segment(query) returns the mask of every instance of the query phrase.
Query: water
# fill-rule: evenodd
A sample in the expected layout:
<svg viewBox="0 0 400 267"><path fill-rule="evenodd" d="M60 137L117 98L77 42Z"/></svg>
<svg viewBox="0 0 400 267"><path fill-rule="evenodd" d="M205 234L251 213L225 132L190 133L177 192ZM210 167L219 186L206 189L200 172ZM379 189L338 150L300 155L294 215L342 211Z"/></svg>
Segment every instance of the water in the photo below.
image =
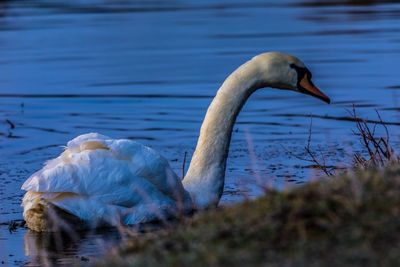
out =
<svg viewBox="0 0 400 267"><path fill-rule="evenodd" d="M24 180L47 160L60 153L60 146L78 134L95 131L117 138L127 138L137 140L156 149L169 159L174 169L180 174L185 152L192 153L204 113L216 90L228 74L245 61L258 53L276 50L294 54L306 62L313 73L314 81L334 102L328 106L318 100L291 92L266 89L255 93L244 108L235 127L228 164L225 192L221 203L225 205L261 194L260 183L267 183L279 188L296 185L322 175L309 162L299 159L295 155L305 157L304 150L309 135L310 115L314 115L312 130L312 148L326 155L327 163L343 167L351 164L351 154L361 149L352 131L355 127L354 122L348 120L348 109L355 105L360 116L376 120L375 108L388 123L393 144L398 147L399 125L399 82L397 58L400 53L400 5L394 1L277 1L222 1L77 1L1 1L0 7L0 263L7 265L20 265L89 263L95 255L104 253L112 245L118 243L123 236L112 230L81 234L70 240L63 239L61 248L55 249L47 236L33 233L22 228L9 232L8 221L22 219L20 203L23 192L19 189Z"/></svg>

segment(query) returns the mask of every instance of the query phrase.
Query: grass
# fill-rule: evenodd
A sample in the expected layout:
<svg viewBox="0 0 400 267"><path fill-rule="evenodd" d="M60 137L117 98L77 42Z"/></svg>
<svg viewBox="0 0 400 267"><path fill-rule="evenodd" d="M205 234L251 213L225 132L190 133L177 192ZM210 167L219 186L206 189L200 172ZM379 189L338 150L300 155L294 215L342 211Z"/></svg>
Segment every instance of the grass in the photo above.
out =
<svg viewBox="0 0 400 267"><path fill-rule="evenodd" d="M385 168L353 171L336 177L309 183L294 189L283 191L269 191L261 198L233 206L206 211L189 218L184 218L159 231L133 237L96 265L103 266L253 266L400 266L400 166L390 166Z"/></svg>

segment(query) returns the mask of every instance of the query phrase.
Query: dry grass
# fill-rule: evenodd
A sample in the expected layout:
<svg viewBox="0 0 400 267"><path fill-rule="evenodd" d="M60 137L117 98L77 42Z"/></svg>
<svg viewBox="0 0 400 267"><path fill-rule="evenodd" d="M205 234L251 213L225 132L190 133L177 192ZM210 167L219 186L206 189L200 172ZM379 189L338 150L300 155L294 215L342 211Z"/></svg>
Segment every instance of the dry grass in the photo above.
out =
<svg viewBox="0 0 400 267"><path fill-rule="evenodd" d="M354 163L355 167L366 169L372 167L383 167L389 164L393 163L397 164L400 162L400 158L395 152L390 144L390 137L389 132L387 126L381 117L378 111L376 111L379 121L373 125L369 124L366 120L359 118L356 113L354 106L353 109L350 113L355 120L357 129L354 133L360 137L361 144L364 149L367 153L367 156L364 156L360 153L356 153L354 156ZM384 128L385 136L376 136L376 130L378 125Z"/></svg>
<svg viewBox="0 0 400 267"><path fill-rule="evenodd" d="M324 181L312 182L298 188L282 192L271 191L263 197L257 200L230 207L207 211L185 219L163 230L134 237L111 254L100 266L221 266L399 266L400 259L400 168L394 166L381 170L359 171Z"/></svg>

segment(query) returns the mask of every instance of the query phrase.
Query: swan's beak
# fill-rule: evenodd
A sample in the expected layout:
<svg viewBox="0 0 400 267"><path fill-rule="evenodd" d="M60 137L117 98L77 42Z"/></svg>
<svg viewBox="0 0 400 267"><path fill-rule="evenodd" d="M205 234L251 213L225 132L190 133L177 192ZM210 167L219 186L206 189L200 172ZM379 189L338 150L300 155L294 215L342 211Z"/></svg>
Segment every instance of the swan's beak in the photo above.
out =
<svg viewBox="0 0 400 267"><path fill-rule="evenodd" d="M325 102L329 104L331 102L329 97L327 96L314 85L310 79L309 79L307 74L305 74L303 78L301 80L299 84L300 86L299 91L302 93L310 95L320 99Z"/></svg>

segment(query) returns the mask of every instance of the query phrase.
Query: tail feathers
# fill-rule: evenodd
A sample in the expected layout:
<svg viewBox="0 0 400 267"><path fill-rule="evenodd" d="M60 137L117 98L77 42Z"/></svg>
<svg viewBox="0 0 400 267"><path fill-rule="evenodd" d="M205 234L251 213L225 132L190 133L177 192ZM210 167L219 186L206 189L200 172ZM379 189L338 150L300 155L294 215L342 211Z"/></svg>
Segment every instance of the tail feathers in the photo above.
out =
<svg viewBox="0 0 400 267"><path fill-rule="evenodd" d="M116 226L123 224L124 220L121 218L121 214L126 214L126 208L115 205L109 205L95 199L72 193L44 193L28 191L23 198L22 205L24 209L23 215L28 227L33 230L40 232L45 231L52 231L67 230L71 226L75 230L79 225L78 229L87 228L87 227L94 228L105 225Z"/></svg>
<svg viewBox="0 0 400 267"><path fill-rule="evenodd" d="M69 193L40 193L28 191L23 198L22 205L24 209L23 216L28 227L33 230L39 232L49 232L64 231L68 232L73 230L77 230L85 228L85 224L81 219L66 211L61 209L49 201L49 199L66 198Z"/></svg>

